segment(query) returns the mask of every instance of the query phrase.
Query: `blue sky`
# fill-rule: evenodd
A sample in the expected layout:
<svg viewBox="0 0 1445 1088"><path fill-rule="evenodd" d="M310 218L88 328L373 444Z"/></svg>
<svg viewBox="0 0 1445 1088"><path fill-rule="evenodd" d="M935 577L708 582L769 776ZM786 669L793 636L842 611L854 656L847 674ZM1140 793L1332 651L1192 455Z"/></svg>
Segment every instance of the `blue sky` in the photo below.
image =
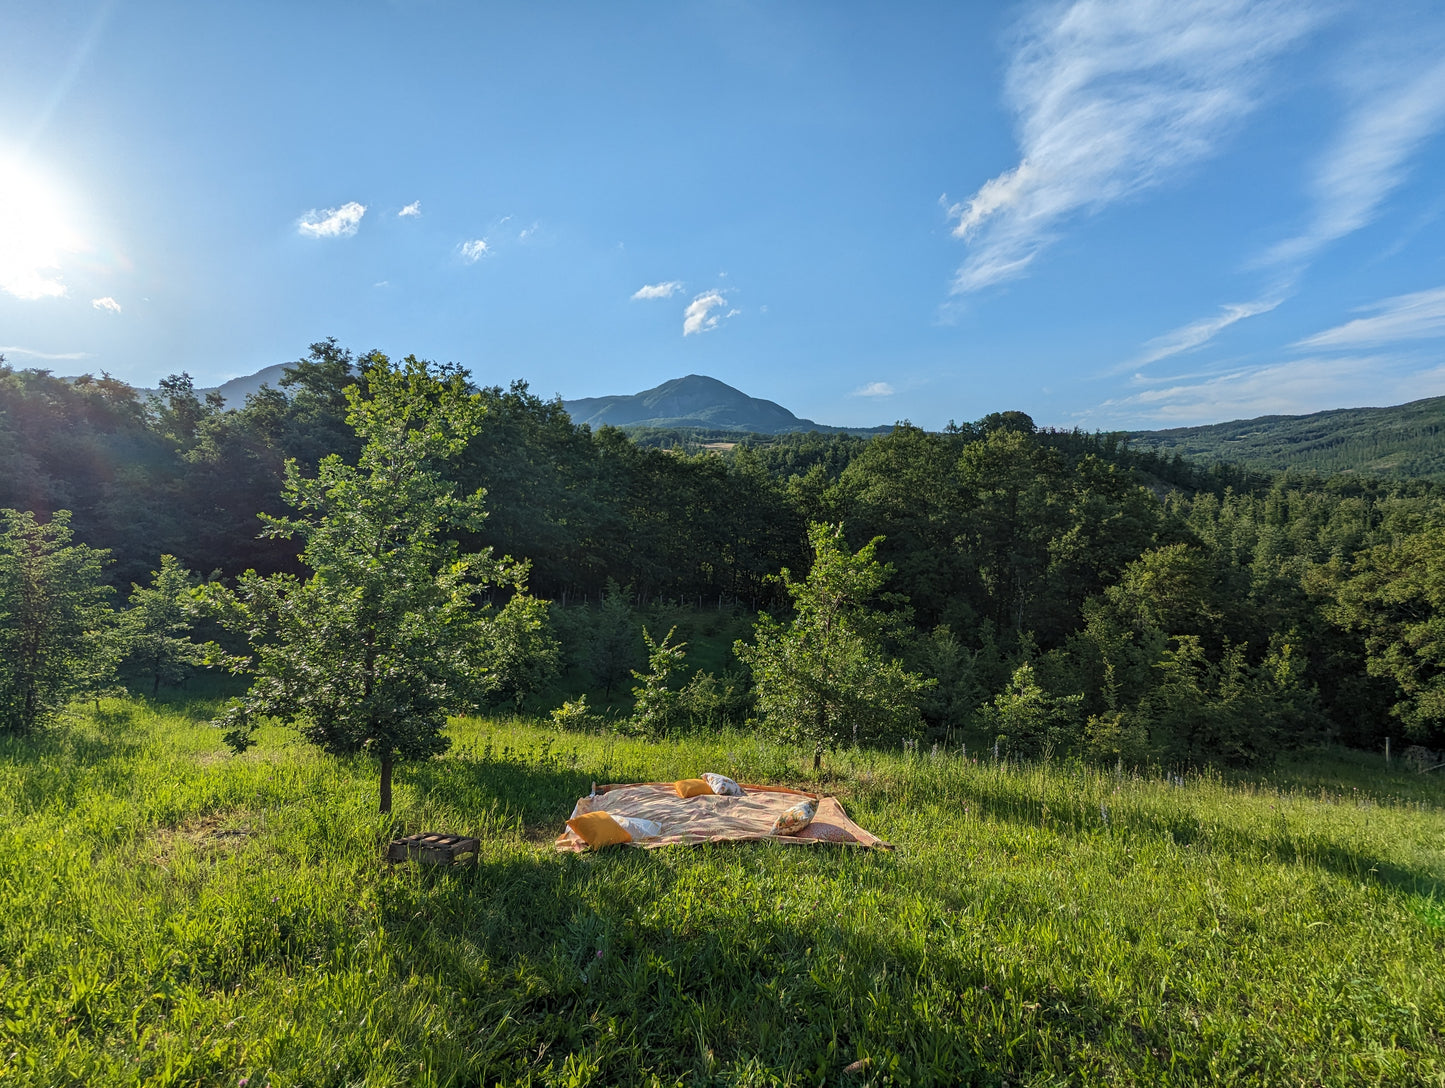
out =
<svg viewBox="0 0 1445 1088"><path fill-rule="evenodd" d="M1012 408L1059 427L1158 427L1445 395L1445 11L1438 4L1196 0L1001 4L743 3L185 2L6 0L0 25L0 350L13 366L110 373L141 386L185 369L203 386L300 356L315 339L465 364L486 385L525 378L536 393L570 398L634 392L691 372L708 374L823 423L865 425L908 419L929 429Z"/></svg>

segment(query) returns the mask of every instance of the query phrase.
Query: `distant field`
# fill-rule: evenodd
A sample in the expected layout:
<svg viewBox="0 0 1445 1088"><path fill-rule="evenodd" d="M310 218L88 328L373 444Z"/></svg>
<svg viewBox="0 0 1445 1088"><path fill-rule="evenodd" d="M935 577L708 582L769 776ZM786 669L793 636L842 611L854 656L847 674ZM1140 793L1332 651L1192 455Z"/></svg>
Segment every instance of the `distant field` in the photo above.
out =
<svg viewBox="0 0 1445 1088"><path fill-rule="evenodd" d="M806 784L801 754L739 735L661 744L477 720L455 723L449 756L400 773L395 820L377 818L372 769L323 757L274 730L246 757L225 755L203 702L168 708L114 700L39 742L0 741L0 1083L10 1086L137 1084L269 1085L536 1084L1445 1085L1445 789L1438 780L1385 769L1379 758L1328 752L1255 781L1150 776L1070 767L998 767L954 755L846 753L827 761L828 784L860 824L898 845L895 852L754 845L559 856L550 843L589 782L670 779L714 768L746 780ZM473 832L485 838L479 868L455 874L382 864L382 845L397 829Z"/></svg>

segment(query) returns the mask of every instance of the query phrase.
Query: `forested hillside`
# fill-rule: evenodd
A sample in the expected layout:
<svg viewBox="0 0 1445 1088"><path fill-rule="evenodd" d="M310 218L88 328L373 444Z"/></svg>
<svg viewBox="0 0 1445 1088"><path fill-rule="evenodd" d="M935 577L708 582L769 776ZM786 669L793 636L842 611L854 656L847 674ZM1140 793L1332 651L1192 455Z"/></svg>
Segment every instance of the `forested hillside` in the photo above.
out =
<svg viewBox="0 0 1445 1088"><path fill-rule="evenodd" d="M804 608L801 577L825 555L809 525L841 525L844 560L875 540L887 583L858 607L887 621L860 627L884 654L923 682L912 695L924 739L991 744L1022 756L1070 752L1106 762L1257 764L1288 748L1320 741L1445 745L1440 579L1445 567L1445 504L1432 484L1365 476L1255 475L1223 466L1206 469L1102 435L1038 430L1023 413L1002 412L934 434L904 424L877 438L815 433L765 437L697 455L635 444L621 430L574 425L559 401L544 401L519 384L481 389L478 429L445 469L461 494L485 487L486 520L457 539L464 554L486 547L530 562L530 593L552 602L549 622L563 649L559 675L511 693L543 711L583 691L623 693L644 663L643 622L658 640L671 624L695 640L691 662L662 670L656 691L691 692L659 729L753 715L759 679L717 641L748 634L758 609L785 618ZM289 458L307 475L328 452L354 463L361 443L347 421L346 387L356 382L365 398L369 363L327 340L235 411L197 393L183 374L146 399L109 377L61 380L41 371L0 368L0 508L34 512L41 524L66 509L75 541L110 552L105 578L124 595L172 554L180 568L229 583L245 571L303 573L294 542L258 537L258 513L283 515L282 477Z"/></svg>
<svg viewBox="0 0 1445 1088"><path fill-rule="evenodd" d="M1165 454L1177 453L1203 464L1230 462L1267 472L1302 471L1324 474L1350 472L1405 478L1445 479L1445 397L1432 397L1393 407L1340 409L1299 416L1269 416L1212 425L1131 433L1129 439L1136 448L1156 449Z"/></svg>

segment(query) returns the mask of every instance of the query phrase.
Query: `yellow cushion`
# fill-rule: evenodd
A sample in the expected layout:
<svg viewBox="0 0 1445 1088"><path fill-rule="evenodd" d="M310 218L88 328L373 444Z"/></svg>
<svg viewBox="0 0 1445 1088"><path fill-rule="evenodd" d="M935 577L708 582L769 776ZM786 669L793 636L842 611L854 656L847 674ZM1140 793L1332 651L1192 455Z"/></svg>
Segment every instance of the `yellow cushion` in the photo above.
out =
<svg viewBox="0 0 1445 1088"><path fill-rule="evenodd" d="M700 795L711 795L714 791L706 780L697 778L679 780L674 784L678 796L684 799Z"/></svg>
<svg viewBox="0 0 1445 1088"><path fill-rule="evenodd" d="M631 835L606 811L595 811L567 820L567 826L587 843L590 848L597 849L614 844L631 842Z"/></svg>

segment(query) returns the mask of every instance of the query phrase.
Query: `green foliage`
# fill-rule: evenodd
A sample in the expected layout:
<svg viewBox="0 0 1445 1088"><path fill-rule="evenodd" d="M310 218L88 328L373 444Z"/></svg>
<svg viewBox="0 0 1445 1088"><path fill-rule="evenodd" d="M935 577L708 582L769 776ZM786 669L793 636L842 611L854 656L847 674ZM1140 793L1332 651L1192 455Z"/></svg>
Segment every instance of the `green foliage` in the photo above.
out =
<svg viewBox="0 0 1445 1088"><path fill-rule="evenodd" d="M586 731L596 724L597 719L587 704L586 695L582 693L576 700L566 701L559 707L550 711L550 722L559 729L575 731Z"/></svg>
<svg viewBox="0 0 1445 1088"><path fill-rule="evenodd" d="M552 631L548 603L524 593L514 593L492 619L490 637L485 649L486 666L493 698L509 700L517 712L521 712L528 698L540 692L560 672L561 646ZM519 566L516 572L519 577L525 576L525 567Z"/></svg>
<svg viewBox="0 0 1445 1088"><path fill-rule="evenodd" d="M680 724L684 706L684 693L676 682L675 675L683 669L687 643L673 641L676 631L674 626L660 642L653 639L647 629L643 628L643 639L647 649L648 672L633 670L632 675L640 683L632 689L635 702L633 714L626 724L627 731L646 736L667 736Z"/></svg>
<svg viewBox="0 0 1445 1088"><path fill-rule="evenodd" d="M304 540L303 561L314 573L308 578L247 573L233 592L214 587L209 595L223 622L247 634L253 651L230 666L253 676L248 694L230 705L222 719L231 746L244 751L261 716L272 716L297 726L305 738L337 756L365 752L381 764L381 811L390 811L392 761L422 759L446 750L446 716L473 704L504 675L515 688L529 680L517 666L518 642L536 644L538 611L523 598L524 565L495 558L487 551L462 556L447 532L476 526L483 516L482 493L460 494L440 470L476 432L483 407L458 372L409 358L397 367L375 354L367 358L367 393L349 387L350 420L363 444L355 467L333 454L323 458L313 479L288 464L286 495L300 516L265 518L270 535ZM493 584L512 590L511 614L504 622L475 600Z"/></svg>
<svg viewBox="0 0 1445 1088"><path fill-rule="evenodd" d="M979 711L979 718L986 731L994 737L1001 750L1016 756L1032 757L1068 753L1076 749L1081 739L1080 707L1082 695L1057 696L1046 692L1036 680L1033 666L1026 662L1015 670L1007 688Z"/></svg>
<svg viewBox="0 0 1445 1088"><path fill-rule="evenodd" d="M1282 752L1298 745L1309 726L1315 725L1312 693L1301 683L1302 665L1295 648L1287 639L1279 639L1260 666L1249 665L1246 645L1226 645L1219 660L1209 661L1197 636L1176 636L1157 666L1163 680L1144 700L1140 708L1152 728L1156 750L1175 763L1221 763L1235 767L1272 763Z"/></svg>
<svg viewBox="0 0 1445 1088"><path fill-rule="evenodd" d="M885 656L885 640L898 634L898 620L870 607L891 571L876 560L877 539L853 554L843 545L842 528L815 522L808 532L815 559L805 580L795 580L785 568L780 577L794 605L795 618L786 624L764 613L755 624L753 645L738 641L734 651L753 673L757 705L769 729L777 736L812 746L816 768L824 751L848 744L871 744L915 736L922 727L917 700L932 682L907 671L898 660Z"/></svg>
<svg viewBox="0 0 1445 1088"><path fill-rule="evenodd" d="M638 658L638 637L636 620L631 605L632 587L622 588L615 580L609 579L600 603L591 618L590 643L587 652L588 665L596 680L605 686L606 694L610 695L615 684L630 674Z"/></svg>
<svg viewBox="0 0 1445 1088"><path fill-rule="evenodd" d="M1344 628L1363 633L1369 674L1393 681L1399 688L1391 713L1401 721L1410 736L1425 744L1438 745L1445 741L1445 529L1433 528L1363 552L1355 561L1350 577L1339 586L1337 602L1329 615Z"/></svg>
<svg viewBox="0 0 1445 1088"><path fill-rule="evenodd" d="M1339 409L1298 416L1273 416L1194 427L1132 433L1129 438L1137 447L1185 457L1198 464L1234 463L1265 472L1355 473L1406 478L1445 479L1445 464L1440 439L1445 430L1445 398L1433 397L1391 407Z"/></svg>
<svg viewBox="0 0 1445 1088"><path fill-rule="evenodd" d="M197 604L194 594L201 581L170 555L163 555L149 586L132 585L127 609L118 616L119 636L123 650L120 665L122 674L150 682L152 695L158 694L161 683L172 685L181 683L206 660L206 649L191 638Z"/></svg>
<svg viewBox="0 0 1445 1088"><path fill-rule="evenodd" d="M0 509L0 734L29 734L60 710L72 697L107 688L114 669L114 641L110 636L112 614L108 601L111 591L100 581L108 553L72 542L69 513L60 510L44 525L31 513Z"/></svg>

